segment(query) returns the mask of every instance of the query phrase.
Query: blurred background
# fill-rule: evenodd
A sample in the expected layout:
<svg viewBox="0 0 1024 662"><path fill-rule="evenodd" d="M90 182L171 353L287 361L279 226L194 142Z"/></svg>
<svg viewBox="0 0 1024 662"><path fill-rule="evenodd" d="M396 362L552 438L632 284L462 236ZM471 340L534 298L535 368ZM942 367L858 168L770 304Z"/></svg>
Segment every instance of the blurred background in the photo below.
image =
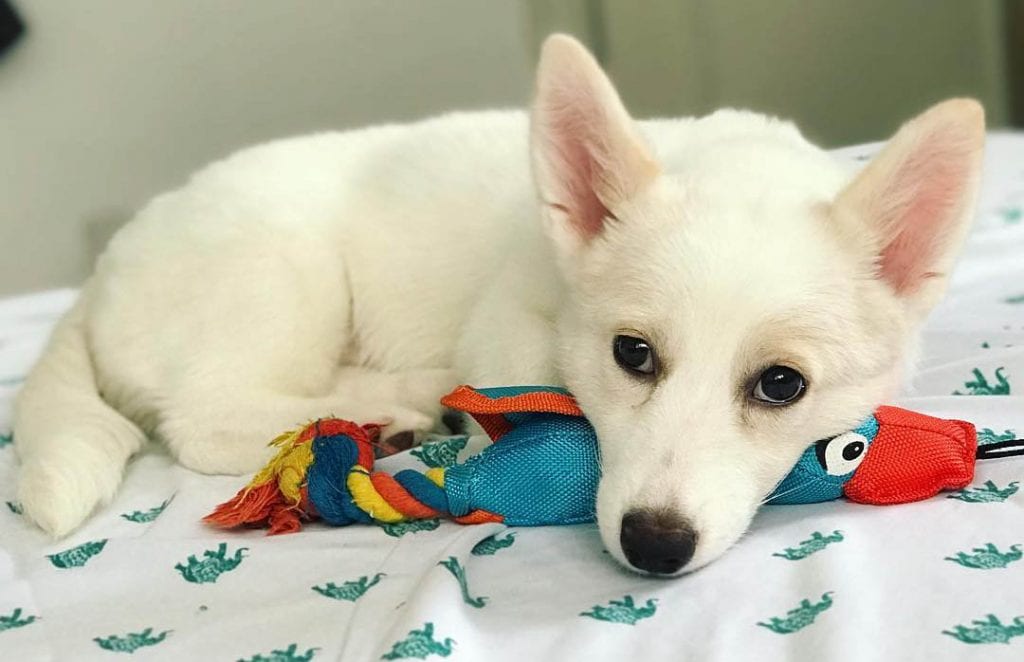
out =
<svg viewBox="0 0 1024 662"><path fill-rule="evenodd" d="M827 147L883 139L906 119L940 98L968 94L984 101L991 127L1024 127L1024 0L474 0L297 2L281 0L177 0L170 2L123 0L7 0L0 5L0 88L0 296L80 283L111 234L149 197L181 184L193 169L244 145L291 134L413 119L453 109L523 106L528 102L538 45L552 30L571 32L589 45L615 80L628 107L636 117L701 114L722 106L742 106L795 119L809 137Z"/></svg>

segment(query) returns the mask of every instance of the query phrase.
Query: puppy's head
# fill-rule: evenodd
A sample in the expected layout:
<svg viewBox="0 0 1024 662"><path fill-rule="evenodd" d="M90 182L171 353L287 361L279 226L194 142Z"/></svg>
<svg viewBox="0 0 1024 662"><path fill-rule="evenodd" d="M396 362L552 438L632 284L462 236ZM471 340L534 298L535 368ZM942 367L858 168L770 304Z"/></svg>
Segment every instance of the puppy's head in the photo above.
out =
<svg viewBox="0 0 1024 662"><path fill-rule="evenodd" d="M625 565L659 575L691 571L718 557L743 534L760 504L813 441L851 429L894 393L912 348L915 328L939 298L967 228L979 175L984 129L982 109L972 100L945 101L908 123L854 180L786 123L730 110L701 120L662 124L650 141L628 115L610 82L587 52L571 38L555 36L544 45L531 127L533 164L545 220L571 295L559 322L563 376L596 429L603 459L597 510L600 532L609 551Z"/></svg>

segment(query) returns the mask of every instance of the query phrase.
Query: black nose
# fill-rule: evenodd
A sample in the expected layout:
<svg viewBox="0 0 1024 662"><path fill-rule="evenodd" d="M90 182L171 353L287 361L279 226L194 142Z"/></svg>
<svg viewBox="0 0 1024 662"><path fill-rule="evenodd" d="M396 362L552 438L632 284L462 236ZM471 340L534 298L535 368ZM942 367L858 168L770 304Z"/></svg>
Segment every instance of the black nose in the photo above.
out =
<svg viewBox="0 0 1024 662"><path fill-rule="evenodd" d="M620 541L624 553L630 564L639 569L658 574L672 574L687 564L693 556L697 540L697 534L690 523L678 513L667 510L650 510L642 509L628 512L622 519Z"/></svg>

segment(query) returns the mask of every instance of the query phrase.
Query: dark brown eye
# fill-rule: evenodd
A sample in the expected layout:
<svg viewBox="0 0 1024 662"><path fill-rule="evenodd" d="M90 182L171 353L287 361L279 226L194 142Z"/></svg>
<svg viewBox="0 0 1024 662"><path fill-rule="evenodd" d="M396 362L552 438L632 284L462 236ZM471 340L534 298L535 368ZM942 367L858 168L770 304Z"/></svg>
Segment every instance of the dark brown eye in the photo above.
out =
<svg viewBox="0 0 1024 662"><path fill-rule="evenodd" d="M648 377L654 374L656 369L654 350L644 339L625 335L617 335L613 342L613 354L618 365L626 371L639 376Z"/></svg>
<svg viewBox="0 0 1024 662"><path fill-rule="evenodd" d="M787 366L774 365L768 368L761 374L756 383L752 395L756 400L773 405L780 405L789 404L800 398L806 389L806 384L803 376L796 370Z"/></svg>

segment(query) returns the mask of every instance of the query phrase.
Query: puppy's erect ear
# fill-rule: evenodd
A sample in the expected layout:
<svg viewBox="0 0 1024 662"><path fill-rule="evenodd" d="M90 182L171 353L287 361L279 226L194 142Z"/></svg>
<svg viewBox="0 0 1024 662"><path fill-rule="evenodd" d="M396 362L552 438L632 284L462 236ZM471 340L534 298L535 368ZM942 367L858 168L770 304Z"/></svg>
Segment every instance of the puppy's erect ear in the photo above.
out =
<svg viewBox="0 0 1024 662"><path fill-rule="evenodd" d="M615 218L616 207L648 184L658 174L658 168L612 85L595 60L577 40L564 35L553 35L544 42L538 71L536 96L531 117L531 150L534 173L544 208L549 233L563 251L572 252L599 234L607 220Z"/></svg>
<svg viewBox="0 0 1024 662"><path fill-rule="evenodd" d="M849 216L865 230L877 251L878 274L905 302L912 313L922 315L930 310L942 296L949 275L972 220L982 161L985 125L983 107L972 99L953 99L936 105L904 125L875 158L838 197L833 209L837 214Z"/></svg>

